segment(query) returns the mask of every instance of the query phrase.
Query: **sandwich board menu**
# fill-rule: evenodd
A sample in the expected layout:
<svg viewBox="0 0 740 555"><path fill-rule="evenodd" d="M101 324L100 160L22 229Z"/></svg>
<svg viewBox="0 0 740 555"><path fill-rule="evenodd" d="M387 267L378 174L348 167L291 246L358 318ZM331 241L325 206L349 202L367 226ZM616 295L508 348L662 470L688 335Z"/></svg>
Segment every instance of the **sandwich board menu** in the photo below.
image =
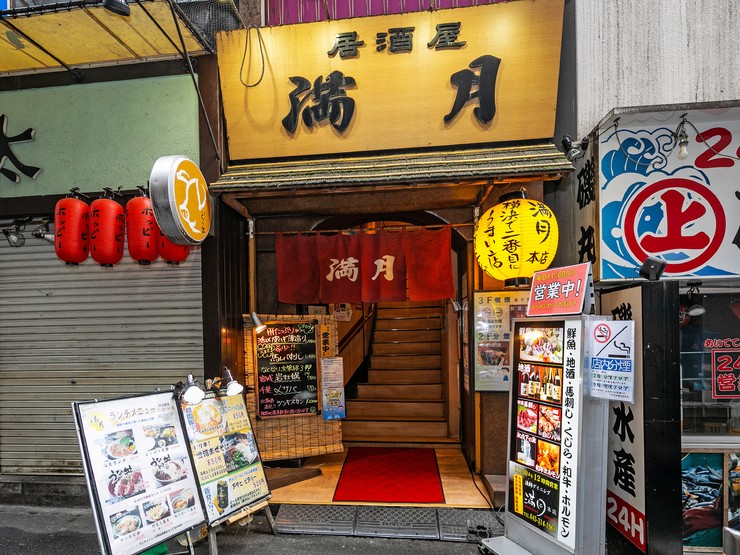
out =
<svg viewBox="0 0 740 555"><path fill-rule="evenodd" d="M205 519L192 464L188 454L188 442L182 426L172 391L110 400L73 403L76 425L82 453L82 458L102 552L106 554L125 555L139 553L204 523Z"/></svg>
<svg viewBox="0 0 740 555"><path fill-rule="evenodd" d="M201 495L204 502L208 522L212 526L227 520L250 506L270 498L270 493L243 395L220 396L209 390L204 400L195 405L181 404L183 419Z"/></svg>
<svg viewBox="0 0 740 555"><path fill-rule="evenodd" d="M319 394L319 371L317 355L317 322L292 322L290 323L269 323L264 330L256 334L256 357L258 417L309 415L320 413Z"/></svg>

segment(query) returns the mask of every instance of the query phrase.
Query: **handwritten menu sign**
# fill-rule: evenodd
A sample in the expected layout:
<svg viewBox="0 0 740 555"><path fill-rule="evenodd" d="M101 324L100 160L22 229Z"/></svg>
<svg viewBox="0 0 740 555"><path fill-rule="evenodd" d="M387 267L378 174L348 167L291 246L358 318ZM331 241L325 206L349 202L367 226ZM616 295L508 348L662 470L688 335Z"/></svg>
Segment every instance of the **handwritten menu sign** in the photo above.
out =
<svg viewBox="0 0 740 555"><path fill-rule="evenodd" d="M138 553L202 524L205 519L191 462L188 455L187 442L171 391L154 394L102 401L93 401L73 404L85 473L93 500L93 508L101 547L104 554L127 554Z"/></svg>
<svg viewBox="0 0 740 555"><path fill-rule="evenodd" d="M298 322L294 323L272 323L267 325L266 329L256 334L256 356L258 417L267 417L312 414L318 414L320 410L318 390L319 380L317 358L317 324L312 322Z"/></svg>
<svg viewBox="0 0 740 555"><path fill-rule="evenodd" d="M212 392L208 392L205 399L196 405L181 404L185 428L209 524L214 525L220 523L249 506L270 497L270 493L243 395L217 396Z"/></svg>
<svg viewBox="0 0 740 555"><path fill-rule="evenodd" d="M571 550L574 546L575 528L577 437L579 414L579 394L578 375L580 367L582 332L579 321L527 321L514 323L513 378L511 401L511 423L509 461L509 512Z"/></svg>

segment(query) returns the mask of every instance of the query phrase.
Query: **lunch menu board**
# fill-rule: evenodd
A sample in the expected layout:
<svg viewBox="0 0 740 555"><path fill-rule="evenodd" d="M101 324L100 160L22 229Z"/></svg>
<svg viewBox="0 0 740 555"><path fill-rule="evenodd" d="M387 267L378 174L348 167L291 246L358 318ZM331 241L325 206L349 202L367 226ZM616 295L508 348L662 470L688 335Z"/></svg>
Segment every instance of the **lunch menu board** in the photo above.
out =
<svg viewBox="0 0 740 555"><path fill-rule="evenodd" d="M195 405L181 404L182 414L199 485L209 524L214 525L224 521L248 507L270 497L270 493L243 395L217 396L210 390L204 400Z"/></svg>
<svg viewBox="0 0 740 555"><path fill-rule="evenodd" d="M547 535L572 552L575 547L575 538L577 467L582 391L580 378L582 365L581 355L582 323L580 319L550 321L523 321L515 323L513 342L513 364L514 368L511 398L508 512Z"/></svg>
<svg viewBox="0 0 740 555"><path fill-rule="evenodd" d="M198 488L188 453L188 444L171 391L127 398L73 404L84 467L91 495L103 554L137 554L206 522L205 516L198 494Z"/></svg>
<svg viewBox="0 0 740 555"><path fill-rule="evenodd" d="M294 322L292 323L271 323L262 331L256 334L256 357L258 417L268 417L317 414L320 412L319 396L319 372L317 352L317 331L318 325L314 322Z"/></svg>

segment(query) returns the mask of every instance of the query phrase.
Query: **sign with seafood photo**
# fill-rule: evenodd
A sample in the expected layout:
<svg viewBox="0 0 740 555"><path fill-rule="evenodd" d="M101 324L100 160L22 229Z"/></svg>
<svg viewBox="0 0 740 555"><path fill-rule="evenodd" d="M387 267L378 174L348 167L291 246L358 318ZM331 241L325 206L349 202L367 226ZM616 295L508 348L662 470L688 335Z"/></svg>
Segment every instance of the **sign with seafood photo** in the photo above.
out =
<svg viewBox="0 0 740 555"><path fill-rule="evenodd" d="M209 524L214 525L229 519L250 506L270 498L270 493L243 395L218 396L210 390L203 401L193 406L183 402L181 406L186 434Z"/></svg>
<svg viewBox="0 0 740 555"><path fill-rule="evenodd" d="M171 391L153 394L101 401L73 403L83 462L102 553L115 555L139 553L204 523L206 519L198 494L198 487L188 453L187 438L183 430Z"/></svg>
<svg viewBox="0 0 740 555"><path fill-rule="evenodd" d="M508 512L528 526L539 531L566 550L574 552L576 533L577 468L582 397L582 356L583 326L580 319L562 320L531 320L515 322L513 333L513 379L511 397Z"/></svg>

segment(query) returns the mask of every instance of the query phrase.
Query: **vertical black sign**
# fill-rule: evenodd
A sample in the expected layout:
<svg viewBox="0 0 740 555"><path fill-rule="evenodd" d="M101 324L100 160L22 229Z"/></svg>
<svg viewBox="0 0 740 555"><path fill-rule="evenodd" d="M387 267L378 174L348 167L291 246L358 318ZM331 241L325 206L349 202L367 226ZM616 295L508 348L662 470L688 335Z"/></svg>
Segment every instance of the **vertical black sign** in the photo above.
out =
<svg viewBox="0 0 740 555"><path fill-rule="evenodd" d="M266 329L256 334L256 354L258 417L284 416L308 414L316 414L320 412L318 385L319 381L318 373L316 327L315 323L298 322L300 323L276 323L268 324Z"/></svg>

